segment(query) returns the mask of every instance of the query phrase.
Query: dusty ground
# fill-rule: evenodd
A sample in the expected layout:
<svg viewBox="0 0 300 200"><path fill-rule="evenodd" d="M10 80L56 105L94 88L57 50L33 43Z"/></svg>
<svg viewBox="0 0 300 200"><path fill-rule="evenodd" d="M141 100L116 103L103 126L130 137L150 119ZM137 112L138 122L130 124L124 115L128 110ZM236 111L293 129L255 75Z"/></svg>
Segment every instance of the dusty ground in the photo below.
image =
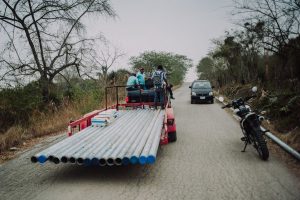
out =
<svg viewBox="0 0 300 200"><path fill-rule="evenodd" d="M35 145L42 143L42 144L51 142L55 137L61 137L63 138L66 133L64 132L60 132L52 134L41 136L42 137L31 138L23 141L23 143L13 147L9 150L2 152L0 152L0 165L8 161L17 157L27 151L31 149Z"/></svg>
<svg viewBox="0 0 300 200"><path fill-rule="evenodd" d="M0 199L35 199L39 200L46 199L61 199L65 200L88 199L192 199L248 199L285 200L300 199L300 179L279 159L271 153L270 160L266 162L260 160L253 148L248 148L246 153L239 152L243 146L240 140L241 132L238 124L232 116L221 109L219 104L190 104L188 85L185 84L175 92L174 106L177 124L178 139L176 143L163 146L159 149L157 162L153 165L148 166L94 167L86 167L74 165L56 165L49 163L42 165L30 163L30 156L36 153L47 146L60 140L65 136L54 136L26 151L17 158L0 165Z"/></svg>

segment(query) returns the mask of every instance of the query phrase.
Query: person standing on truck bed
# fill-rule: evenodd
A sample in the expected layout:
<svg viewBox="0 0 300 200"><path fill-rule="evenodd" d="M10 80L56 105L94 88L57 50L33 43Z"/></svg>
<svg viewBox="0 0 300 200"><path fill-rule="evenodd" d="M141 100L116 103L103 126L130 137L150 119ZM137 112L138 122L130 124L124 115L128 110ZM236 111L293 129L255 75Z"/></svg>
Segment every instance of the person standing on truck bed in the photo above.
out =
<svg viewBox="0 0 300 200"><path fill-rule="evenodd" d="M130 91L137 90L139 85L138 78L137 80L136 75L135 73L131 73L128 79L126 86L127 91Z"/></svg>
<svg viewBox="0 0 300 200"><path fill-rule="evenodd" d="M157 107L158 97L160 101L161 108L164 109L164 84L168 84L165 72L164 71L162 65L158 65L156 71L152 74L152 78L155 90L155 94L154 99L155 108L157 108Z"/></svg>
<svg viewBox="0 0 300 200"><path fill-rule="evenodd" d="M138 80L141 90L142 89L146 90L147 89L145 85L145 79L144 68L140 68L140 70L137 74L136 76Z"/></svg>

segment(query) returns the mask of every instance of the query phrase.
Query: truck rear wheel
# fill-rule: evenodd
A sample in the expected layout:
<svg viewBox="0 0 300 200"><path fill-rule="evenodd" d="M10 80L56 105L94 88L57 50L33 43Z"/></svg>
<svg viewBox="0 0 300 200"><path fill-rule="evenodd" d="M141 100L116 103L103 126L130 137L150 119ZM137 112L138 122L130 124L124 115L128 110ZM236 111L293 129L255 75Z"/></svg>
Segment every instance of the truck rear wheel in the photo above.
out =
<svg viewBox="0 0 300 200"><path fill-rule="evenodd" d="M176 142L177 140L177 136L176 131L174 132L169 132L168 135L168 141L171 142Z"/></svg>

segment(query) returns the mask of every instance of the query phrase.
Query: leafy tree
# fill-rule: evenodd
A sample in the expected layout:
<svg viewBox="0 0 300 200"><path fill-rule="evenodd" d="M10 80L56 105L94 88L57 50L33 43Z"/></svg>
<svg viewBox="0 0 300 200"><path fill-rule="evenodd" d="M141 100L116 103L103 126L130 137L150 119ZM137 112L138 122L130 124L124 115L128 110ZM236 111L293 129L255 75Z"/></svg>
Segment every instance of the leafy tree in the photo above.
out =
<svg viewBox="0 0 300 200"><path fill-rule="evenodd" d="M81 66L83 55L90 51L90 47L96 38L90 39L86 38L84 32L84 25L81 21L85 15L100 15L115 16L115 13L111 7L108 0L69 0L65 1L55 0L2 0L0 3L0 29L2 33L6 34L6 46L2 49L0 61L1 69L5 71L0 78L0 81L9 82L12 78L16 80L25 79L38 79L44 102L49 102L50 87L54 78L68 68L76 68L78 72Z"/></svg>
<svg viewBox="0 0 300 200"><path fill-rule="evenodd" d="M212 58L208 57L203 57L205 58L202 58L199 62L197 66L197 72L200 76L201 79L210 79L211 76L214 70L214 63Z"/></svg>
<svg viewBox="0 0 300 200"><path fill-rule="evenodd" d="M155 70L158 65L162 65L167 72L168 78L172 84L178 84L182 83L183 80L187 71L192 65L192 60L183 55L176 54L167 52L157 52L153 51L147 52L148 51L145 52L140 54L139 56L130 58L130 63L133 69L137 71L142 66L145 70L145 72L151 73Z"/></svg>

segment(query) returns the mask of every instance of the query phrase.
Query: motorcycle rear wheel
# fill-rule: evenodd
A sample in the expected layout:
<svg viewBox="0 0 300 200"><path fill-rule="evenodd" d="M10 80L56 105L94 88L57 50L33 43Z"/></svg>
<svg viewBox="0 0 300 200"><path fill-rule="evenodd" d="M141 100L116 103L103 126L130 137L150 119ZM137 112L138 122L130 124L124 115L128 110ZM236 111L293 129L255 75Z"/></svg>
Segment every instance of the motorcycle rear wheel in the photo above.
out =
<svg viewBox="0 0 300 200"><path fill-rule="evenodd" d="M253 132L254 136L253 140L254 138L253 144L254 142L254 146L258 153L261 159L266 161L267 159L268 161L269 156L269 152L266 142L264 138L263 133L260 129L254 129Z"/></svg>

